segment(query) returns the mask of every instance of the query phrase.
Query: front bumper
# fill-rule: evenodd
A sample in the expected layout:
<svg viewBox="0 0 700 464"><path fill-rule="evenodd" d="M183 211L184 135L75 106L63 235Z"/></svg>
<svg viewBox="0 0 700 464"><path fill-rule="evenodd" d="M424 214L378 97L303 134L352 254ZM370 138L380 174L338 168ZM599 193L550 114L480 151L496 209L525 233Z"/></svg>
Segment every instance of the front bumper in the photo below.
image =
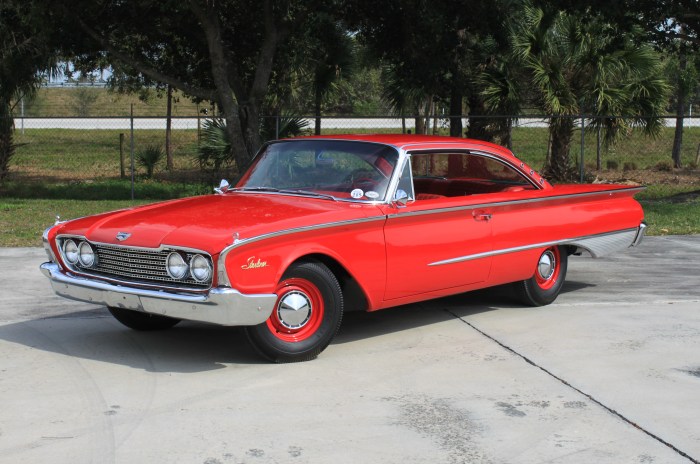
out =
<svg viewBox="0 0 700 464"><path fill-rule="evenodd" d="M277 298L276 294L260 294L244 295L234 289L223 287L212 288L207 294L193 294L175 293L121 286L68 274L61 273L58 265L52 262L45 262L40 267L42 273L49 278L53 289L58 295L74 300L134 310L181 319L206 322L228 326L243 326L260 324L269 318Z"/></svg>

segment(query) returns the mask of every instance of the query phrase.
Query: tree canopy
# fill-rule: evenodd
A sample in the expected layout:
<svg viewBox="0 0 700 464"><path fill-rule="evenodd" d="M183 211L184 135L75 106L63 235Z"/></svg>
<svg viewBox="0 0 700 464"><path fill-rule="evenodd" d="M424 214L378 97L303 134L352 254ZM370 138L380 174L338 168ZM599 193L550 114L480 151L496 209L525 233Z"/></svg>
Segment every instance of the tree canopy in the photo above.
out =
<svg viewBox="0 0 700 464"><path fill-rule="evenodd" d="M416 116L416 130L424 130L427 114L436 115L438 106L449 121L451 136L463 136L462 114L468 114L467 136L509 143L512 118L495 119L494 115L516 116L525 105L559 116L621 114L629 118L596 119L612 140L619 130L638 126L652 133L659 120L642 117L659 115L669 90L660 68L661 58L651 47L670 55L672 46L682 42L690 53L699 42L700 12L697 0L469 0L409 0L398 2L391 0L124 0L0 0L2 52L0 98L12 99L19 89L33 88L40 70L54 67L58 55L68 58L82 71L111 66L114 85L125 89L143 86L178 89L193 99L215 102L224 120L219 129L225 131L235 165L241 170L261 145L261 117L272 112L278 114L295 101L310 101L318 118L331 91L345 92L345 99L361 100L361 95L343 90L343 79L359 68L358 49L377 73L364 73L365 85L372 85L380 68L385 99L402 115ZM553 152L569 152L565 139L571 135L572 126L552 120L552 130L559 130ZM562 168L551 170L560 177L569 158L561 158ZM686 77L674 85L684 89L691 85ZM689 90L676 98L686 102ZM678 58L678 67L689 61ZM10 84L15 76L21 85Z"/></svg>

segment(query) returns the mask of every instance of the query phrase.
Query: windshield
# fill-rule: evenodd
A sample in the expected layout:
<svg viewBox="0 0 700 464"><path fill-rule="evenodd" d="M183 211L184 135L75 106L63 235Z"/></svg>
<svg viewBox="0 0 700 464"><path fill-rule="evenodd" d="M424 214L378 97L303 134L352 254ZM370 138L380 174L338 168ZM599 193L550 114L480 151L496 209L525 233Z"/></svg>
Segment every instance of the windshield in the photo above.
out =
<svg viewBox="0 0 700 464"><path fill-rule="evenodd" d="M267 191L308 195L316 195L338 199L349 199L369 201L381 201L385 199L390 179L398 159L398 153L394 148L384 145L362 142L313 139L276 142L270 144L256 158L252 166L236 186L237 190Z"/></svg>

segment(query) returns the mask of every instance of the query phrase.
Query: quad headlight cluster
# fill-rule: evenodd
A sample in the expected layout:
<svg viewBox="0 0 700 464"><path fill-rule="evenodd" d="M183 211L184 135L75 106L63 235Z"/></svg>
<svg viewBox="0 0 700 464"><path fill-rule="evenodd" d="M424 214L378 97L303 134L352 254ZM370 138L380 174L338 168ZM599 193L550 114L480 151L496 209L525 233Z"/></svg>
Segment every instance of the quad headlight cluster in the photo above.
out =
<svg viewBox="0 0 700 464"><path fill-rule="evenodd" d="M166 263L166 269L169 276L174 279L178 280L185 279L189 275L196 281L201 283L210 281L212 274L212 267L208 259L199 253L191 256L188 263L184 253L178 252L172 252L167 256Z"/></svg>
<svg viewBox="0 0 700 464"><path fill-rule="evenodd" d="M109 246L110 251L99 260L97 250L101 247L93 245L81 238L76 237L63 240L60 247L64 259L69 265L88 271L97 272L101 275L115 274L115 278L127 276L138 279L159 280L165 282L168 278L191 285L193 280L198 284L207 284L211 282L213 274L213 269L210 258L198 253L182 251L167 251L147 252L125 248ZM167 277L163 275L159 278L152 271L158 263L163 263ZM139 262L145 267L139 269Z"/></svg>
<svg viewBox="0 0 700 464"><path fill-rule="evenodd" d="M97 262L97 256L92 246L87 241L81 241L78 243L72 239L68 239L63 244L63 254L66 260L72 265L77 265L84 268L90 268L95 266Z"/></svg>

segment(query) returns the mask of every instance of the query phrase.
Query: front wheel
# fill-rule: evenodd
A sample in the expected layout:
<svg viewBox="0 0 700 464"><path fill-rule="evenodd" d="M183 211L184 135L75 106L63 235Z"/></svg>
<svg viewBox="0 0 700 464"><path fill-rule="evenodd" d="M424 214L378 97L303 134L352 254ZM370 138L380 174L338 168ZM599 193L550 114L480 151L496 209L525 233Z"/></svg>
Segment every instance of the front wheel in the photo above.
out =
<svg viewBox="0 0 700 464"><path fill-rule="evenodd" d="M168 329L178 324L181 320L179 319L121 308L115 307L108 307L109 312L122 324L132 329L142 331L151 331Z"/></svg>
<svg viewBox="0 0 700 464"><path fill-rule="evenodd" d="M550 304L556 299L560 292L564 283L567 271L568 263L568 254L566 248L562 247L555 246L545 249L540 256L536 265L534 275L529 279L514 284L516 292L520 300L525 304L532 306L541 306Z"/></svg>
<svg viewBox="0 0 700 464"><path fill-rule="evenodd" d="M343 312L343 300L340 286L335 276L325 265L315 262L305 262L292 265L285 273L275 291L277 299L272 313L267 321L259 325L246 327L246 333L253 347L264 357L274 362L295 362L313 359L328 346L339 329Z"/></svg>

